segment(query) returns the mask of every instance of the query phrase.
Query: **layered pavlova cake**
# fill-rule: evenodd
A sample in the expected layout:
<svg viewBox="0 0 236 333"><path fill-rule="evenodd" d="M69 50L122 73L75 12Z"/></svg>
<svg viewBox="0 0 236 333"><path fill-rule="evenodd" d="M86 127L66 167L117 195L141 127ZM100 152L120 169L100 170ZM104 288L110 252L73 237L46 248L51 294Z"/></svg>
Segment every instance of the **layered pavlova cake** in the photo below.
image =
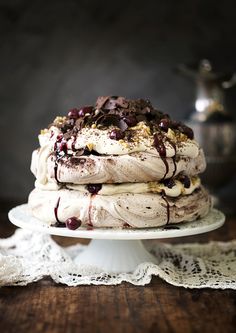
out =
<svg viewBox="0 0 236 333"><path fill-rule="evenodd" d="M164 114L153 107L150 101L141 99L131 100L116 96L98 97L95 106L87 106L70 110L67 116L56 118L52 124L39 135L40 148L33 151L31 169L36 178L35 188L29 195L29 205L33 215L48 224L58 227L67 227L72 230L81 227L144 228L155 227L187 221L192 221L207 214L210 208L210 198L208 193L201 184L198 174L204 171L206 165L203 152L194 138L193 131L183 123L172 120L169 115Z"/></svg>

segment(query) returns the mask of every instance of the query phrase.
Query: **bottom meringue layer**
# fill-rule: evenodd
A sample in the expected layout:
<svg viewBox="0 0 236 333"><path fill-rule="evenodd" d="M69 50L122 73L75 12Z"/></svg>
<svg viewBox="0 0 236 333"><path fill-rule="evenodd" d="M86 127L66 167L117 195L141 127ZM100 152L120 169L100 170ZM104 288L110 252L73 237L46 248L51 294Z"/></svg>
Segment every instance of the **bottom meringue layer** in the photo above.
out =
<svg viewBox="0 0 236 333"><path fill-rule="evenodd" d="M164 198L161 194L153 193L126 193L110 195L93 195L80 191L65 189L61 189L57 191L47 191L38 189L34 189L29 196L29 205L34 216L48 224L53 225L57 222L65 223L68 218L75 217L81 220L83 226L92 226L96 228L109 227L116 228L120 228L129 226L133 228L142 228L157 227L165 225L169 223L179 223L185 221L192 221L207 214L211 206L211 201L208 193L202 186L189 195L181 195L175 198L165 196Z"/></svg>

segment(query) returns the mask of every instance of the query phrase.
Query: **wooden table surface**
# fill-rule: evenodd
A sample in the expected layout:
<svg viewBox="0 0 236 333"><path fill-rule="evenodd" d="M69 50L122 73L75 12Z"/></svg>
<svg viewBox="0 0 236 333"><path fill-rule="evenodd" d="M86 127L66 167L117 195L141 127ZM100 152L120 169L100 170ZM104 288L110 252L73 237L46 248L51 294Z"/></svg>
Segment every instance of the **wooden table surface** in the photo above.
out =
<svg viewBox="0 0 236 333"><path fill-rule="evenodd" d="M231 290L212 290L208 289L198 290L188 290L170 285L155 276L149 285L142 287L138 287L125 283L118 286L90 286L68 287L56 284L48 278L24 287L6 287L0 288L0 332L4 333L11 332L17 333L40 332L60 333L85 332L181 332L225 332L236 332L236 292ZM178 242L188 242L195 241L206 242L210 240L220 240L224 241L236 238L236 218L227 218L225 226L218 230L208 234L178 239ZM7 212L15 203L1 202L0 215L0 238L6 237L13 233L14 228L7 219ZM57 237L56 239L60 244L67 245L72 244L76 240Z"/></svg>

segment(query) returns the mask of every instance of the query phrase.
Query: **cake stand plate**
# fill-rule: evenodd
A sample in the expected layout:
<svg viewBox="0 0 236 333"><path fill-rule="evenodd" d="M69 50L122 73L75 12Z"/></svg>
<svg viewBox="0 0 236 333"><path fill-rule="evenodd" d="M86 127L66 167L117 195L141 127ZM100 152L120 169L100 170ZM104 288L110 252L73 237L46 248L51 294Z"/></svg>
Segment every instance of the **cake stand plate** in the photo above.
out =
<svg viewBox="0 0 236 333"><path fill-rule="evenodd" d="M148 239L160 239L187 236L199 234L211 231L220 227L224 224L225 218L224 214L216 209L212 209L207 216L192 222L181 223L173 225L169 224L165 226L156 228L132 229L120 229L102 228L92 229L80 228L76 230L71 230L64 228L53 227L46 224L40 220L32 216L27 204L14 207L9 213L9 218L12 223L21 228L48 234L61 236L92 239L86 249L75 258L75 263L94 266L108 273L116 273L133 272L138 265L144 262L151 262L158 265L157 259L150 253L145 248L141 240Z"/></svg>

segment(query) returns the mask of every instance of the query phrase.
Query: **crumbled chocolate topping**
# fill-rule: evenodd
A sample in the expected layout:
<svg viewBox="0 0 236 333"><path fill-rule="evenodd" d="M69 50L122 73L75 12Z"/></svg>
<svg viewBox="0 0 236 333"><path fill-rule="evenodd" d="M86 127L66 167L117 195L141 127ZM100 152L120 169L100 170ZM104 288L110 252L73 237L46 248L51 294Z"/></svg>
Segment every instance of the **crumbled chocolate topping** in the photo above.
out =
<svg viewBox="0 0 236 333"><path fill-rule="evenodd" d="M76 108L69 110L67 117L59 117L54 121L53 125L58 127L67 138L73 134L72 132L79 131L84 127L89 127L94 126L100 129L108 128L111 126L117 127L123 132L127 131L141 121L145 123L150 127L151 133L160 132L167 132L169 128L179 132L187 136L188 138L193 139L193 131L187 126L182 123L171 120L169 116L154 108L149 100L142 99L132 100L125 99L124 97L114 96L103 96L98 98L95 104L95 107L91 106L85 106L81 108Z"/></svg>

